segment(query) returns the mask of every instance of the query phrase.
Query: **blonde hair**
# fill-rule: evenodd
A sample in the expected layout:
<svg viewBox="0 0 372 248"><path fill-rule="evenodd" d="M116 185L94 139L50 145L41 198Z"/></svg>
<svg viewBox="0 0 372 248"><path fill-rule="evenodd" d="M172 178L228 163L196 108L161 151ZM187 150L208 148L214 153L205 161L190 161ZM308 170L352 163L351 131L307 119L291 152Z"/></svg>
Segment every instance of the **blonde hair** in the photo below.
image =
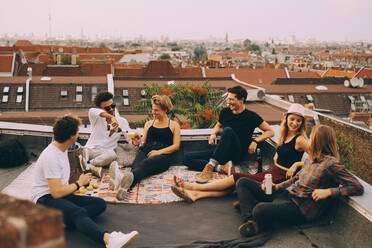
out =
<svg viewBox="0 0 372 248"><path fill-rule="evenodd" d="M313 127L310 137L310 152L309 154L313 161L314 160L321 160L327 155L335 157L337 159L339 159L339 155L337 145L336 136L334 131L331 127L324 125L318 125Z"/></svg>
<svg viewBox="0 0 372 248"><path fill-rule="evenodd" d="M278 141L278 146L281 146L284 142L288 134L288 116L295 113L286 113L281 123L281 124ZM300 116L302 119L302 121L301 125L297 131L297 135L298 134L305 136L306 136L307 125L306 120L304 117Z"/></svg>
<svg viewBox="0 0 372 248"><path fill-rule="evenodd" d="M160 106L160 108L168 113L169 112L173 109L173 105L170 99L167 95L155 95L151 97L151 102L154 106L154 104Z"/></svg>

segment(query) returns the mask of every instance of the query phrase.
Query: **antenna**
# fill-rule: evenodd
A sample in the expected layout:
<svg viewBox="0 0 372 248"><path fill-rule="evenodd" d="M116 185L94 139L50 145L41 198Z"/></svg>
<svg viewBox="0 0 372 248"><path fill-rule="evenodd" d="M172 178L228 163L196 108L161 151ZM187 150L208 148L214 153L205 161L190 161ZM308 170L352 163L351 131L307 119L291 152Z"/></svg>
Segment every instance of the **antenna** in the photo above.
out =
<svg viewBox="0 0 372 248"><path fill-rule="evenodd" d="M49 5L49 19L48 17L49 23L49 38L53 37L52 36L52 32L51 21L52 20L51 15L51 9Z"/></svg>

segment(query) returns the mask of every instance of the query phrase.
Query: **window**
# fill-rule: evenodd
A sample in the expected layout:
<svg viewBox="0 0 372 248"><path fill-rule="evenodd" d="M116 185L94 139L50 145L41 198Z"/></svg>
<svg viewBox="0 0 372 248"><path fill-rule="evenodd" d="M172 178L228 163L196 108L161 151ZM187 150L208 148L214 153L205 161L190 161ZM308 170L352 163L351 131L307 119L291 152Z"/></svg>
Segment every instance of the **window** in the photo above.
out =
<svg viewBox="0 0 372 248"><path fill-rule="evenodd" d="M7 103L8 101L9 96L7 95L3 95L2 100L3 103Z"/></svg>
<svg viewBox="0 0 372 248"><path fill-rule="evenodd" d="M22 103L22 99L23 95L17 95L16 99L16 103Z"/></svg>
<svg viewBox="0 0 372 248"><path fill-rule="evenodd" d="M82 102L82 94L77 94L76 97L76 102Z"/></svg>
<svg viewBox="0 0 372 248"><path fill-rule="evenodd" d="M96 86L92 86L91 91L91 101L93 102L97 94L97 87Z"/></svg>
<svg viewBox="0 0 372 248"><path fill-rule="evenodd" d="M129 93L128 94L128 89L124 89L123 91L123 95L124 97L128 97Z"/></svg>
<svg viewBox="0 0 372 248"><path fill-rule="evenodd" d="M23 93L23 86L19 86L17 89L17 92L16 103L22 103Z"/></svg>
<svg viewBox="0 0 372 248"><path fill-rule="evenodd" d="M128 106L129 104L129 99L127 98L123 98L123 104L124 106Z"/></svg>
<svg viewBox="0 0 372 248"><path fill-rule="evenodd" d="M3 93L6 94L8 94L10 89L10 87L9 86L5 86L3 89Z"/></svg>
<svg viewBox="0 0 372 248"><path fill-rule="evenodd" d="M354 99L355 100L353 96L348 96L349 99L351 103L354 103Z"/></svg>
<svg viewBox="0 0 372 248"><path fill-rule="evenodd" d="M309 102L313 102L313 100L312 96L308 94L307 96L306 94L306 97Z"/></svg>
<svg viewBox="0 0 372 248"><path fill-rule="evenodd" d="M61 98L66 99L68 95L68 94L67 90L61 90L60 94Z"/></svg>
<svg viewBox="0 0 372 248"><path fill-rule="evenodd" d="M293 95L288 95L288 99L290 102L294 102L294 98Z"/></svg>
<svg viewBox="0 0 372 248"><path fill-rule="evenodd" d="M76 86L76 102L82 102L83 97L82 96L82 86Z"/></svg>

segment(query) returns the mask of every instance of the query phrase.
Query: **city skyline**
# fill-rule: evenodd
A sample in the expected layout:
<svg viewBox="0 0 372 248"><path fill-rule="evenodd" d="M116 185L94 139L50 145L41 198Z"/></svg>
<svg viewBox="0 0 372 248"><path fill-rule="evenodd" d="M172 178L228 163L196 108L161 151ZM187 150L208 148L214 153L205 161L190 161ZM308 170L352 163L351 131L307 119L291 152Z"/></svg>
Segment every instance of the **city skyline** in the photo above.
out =
<svg viewBox="0 0 372 248"><path fill-rule="evenodd" d="M77 1L67 0L62 2L53 0L47 1L38 0L32 1L11 1L5 0L0 11L0 35L29 35L58 37L62 36L83 37L105 36L127 38L137 38L158 39L163 36L172 39L193 39L224 38L227 32L229 40L245 39L264 40L271 38L286 39L292 37L302 41L311 38L320 41L363 41L372 40L372 33L367 31L372 22L372 16L368 13L372 6L372 1L364 0L316 0L306 3L293 0L286 0L278 1L270 0L263 2L236 0L231 1L227 4L223 0L183 1L173 1L167 0L151 1L139 0L134 2L111 0L105 2L96 0L88 1Z"/></svg>

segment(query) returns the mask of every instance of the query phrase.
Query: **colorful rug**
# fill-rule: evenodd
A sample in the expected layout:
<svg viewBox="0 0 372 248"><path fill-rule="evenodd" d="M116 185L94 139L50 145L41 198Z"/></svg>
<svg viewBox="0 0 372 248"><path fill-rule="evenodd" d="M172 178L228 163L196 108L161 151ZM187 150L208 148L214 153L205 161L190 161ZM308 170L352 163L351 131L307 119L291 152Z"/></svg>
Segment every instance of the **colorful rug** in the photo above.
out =
<svg viewBox="0 0 372 248"><path fill-rule="evenodd" d="M156 204L180 201L183 200L171 192L171 186L174 185L173 180L173 174L183 179L191 182L195 182L197 175L201 172L191 171L187 170L187 166L172 166L166 172L152 176L142 181L128 193L124 201L118 201L116 198L116 192L109 189L109 179L108 171L105 172L102 179L96 178L98 188L86 192L84 195L96 196L101 198L108 202L115 203L147 204ZM35 163L33 163L5 188L2 192L17 198L26 199L30 200L33 173L35 169ZM225 175L214 173L214 179L220 179L226 177ZM130 170L130 168L123 168L122 171L125 172Z"/></svg>
<svg viewBox="0 0 372 248"><path fill-rule="evenodd" d="M108 202L115 203L147 204L157 204L181 201L183 200L171 192L171 186L174 185L173 180L173 174L183 179L194 183L197 177L200 172L192 171L187 170L187 166L172 166L166 172L156 175L155 175L143 180L132 189L127 195L123 202L116 199L116 191L109 190L109 176L107 171L101 180L97 180L98 188L91 191L88 191L84 194L99 197ZM222 175L214 172L214 179L220 179L226 177L226 175ZM122 172L130 171L130 168L122 168Z"/></svg>

